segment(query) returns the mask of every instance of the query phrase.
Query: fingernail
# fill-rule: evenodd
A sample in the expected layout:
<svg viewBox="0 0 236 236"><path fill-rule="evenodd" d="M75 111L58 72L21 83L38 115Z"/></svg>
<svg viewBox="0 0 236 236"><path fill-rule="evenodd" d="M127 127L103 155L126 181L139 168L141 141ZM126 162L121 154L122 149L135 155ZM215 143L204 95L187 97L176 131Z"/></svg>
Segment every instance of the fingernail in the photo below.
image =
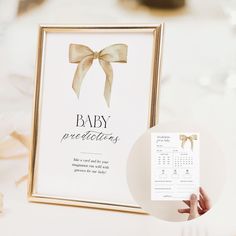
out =
<svg viewBox="0 0 236 236"><path fill-rule="evenodd" d="M191 195L191 200L196 200L197 198L198 197L194 194Z"/></svg>

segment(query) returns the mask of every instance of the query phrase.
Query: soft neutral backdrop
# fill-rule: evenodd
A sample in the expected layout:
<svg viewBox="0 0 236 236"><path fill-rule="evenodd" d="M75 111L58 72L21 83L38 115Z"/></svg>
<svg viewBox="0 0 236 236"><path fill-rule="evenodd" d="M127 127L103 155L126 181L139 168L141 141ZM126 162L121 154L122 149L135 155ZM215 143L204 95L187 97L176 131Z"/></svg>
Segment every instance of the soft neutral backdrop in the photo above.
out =
<svg viewBox="0 0 236 236"><path fill-rule="evenodd" d="M236 191L235 187L236 175L234 168L236 164L234 143L236 130L235 122L236 118L235 106L236 96L236 38L235 29L230 22L229 15L228 1L204 0L206 1L189 0L186 8L178 11L167 11L153 10L140 6L132 0L123 1L113 0L79 0L75 1L63 0L52 0L16 18L17 0L1 0L0 5L0 135L1 139L0 148L0 156L12 160L0 160L0 190L4 195L4 211L0 216L0 233L5 236L18 235L37 235L48 234L62 235L76 233L82 235L171 235L175 236L182 235L213 235L231 236L236 235L235 216L236 207L234 203ZM168 223L149 216L88 209L37 204L28 204L26 197L26 181L16 188L15 181L27 172L28 160L27 149L7 135L15 130L29 135L30 126L37 36L37 27L39 23L61 24L108 23L147 23L166 22L163 53L160 102L160 121L172 121L176 119L190 120L204 124L225 152L226 163L228 170L224 190L217 204L211 212L195 221L184 223ZM209 171L209 176L214 170L214 162L212 167Z"/></svg>

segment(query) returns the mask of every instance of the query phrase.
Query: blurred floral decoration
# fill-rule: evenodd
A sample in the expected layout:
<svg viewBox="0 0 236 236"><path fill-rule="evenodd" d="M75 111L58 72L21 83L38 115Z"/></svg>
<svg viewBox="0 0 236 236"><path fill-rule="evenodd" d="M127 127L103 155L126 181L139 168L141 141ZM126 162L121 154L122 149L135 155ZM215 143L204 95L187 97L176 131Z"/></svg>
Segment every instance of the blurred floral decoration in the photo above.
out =
<svg viewBox="0 0 236 236"><path fill-rule="evenodd" d="M30 139L29 135L27 135L20 133L16 131L12 131L11 133L5 134L1 137L0 138L0 161L9 160L18 160L27 156L29 156L30 144ZM18 147L19 146L21 146L25 147L25 153L22 153L22 150L20 154L15 153L12 156L11 151L8 150L12 147L13 140L18 143ZM21 182L22 182L27 179L28 175L26 174L18 179L15 183L17 187ZM0 213L4 212L3 211L3 195L0 191ZM17 145L15 145L15 149L16 147Z"/></svg>
<svg viewBox="0 0 236 236"><path fill-rule="evenodd" d="M142 3L148 6L153 7L165 9L170 9L182 7L185 5L185 0L138 0Z"/></svg>
<svg viewBox="0 0 236 236"><path fill-rule="evenodd" d="M3 124L0 127L0 161L14 160L18 160L25 157L29 156L30 142L30 138L29 134L24 133L18 126L16 125L23 122L17 120L28 120L28 118L24 112L6 113L0 115L0 124ZM0 2L0 42L1 44L1 39L10 24L16 19L26 13L36 8L42 4L45 0L6 0ZM26 82L24 78L20 78L19 79L17 75L16 78L10 78L11 85L15 88L24 96L31 98L33 89L30 83ZM0 215L3 211L3 201L4 195L0 191ZM16 180L16 186L23 181L27 179L27 175L25 175ZM20 153L16 152L17 148L22 149ZM20 79L21 83L18 83ZM22 154L22 150L25 150Z"/></svg>
<svg viewBox="0 0 236 236"><path fill-rule="evenodd" d="M16 14L20 15L24 14L24 13L33 9L37 7L42 4L45 0L20 0L19 2L18 9L18 13Z"/></svg>

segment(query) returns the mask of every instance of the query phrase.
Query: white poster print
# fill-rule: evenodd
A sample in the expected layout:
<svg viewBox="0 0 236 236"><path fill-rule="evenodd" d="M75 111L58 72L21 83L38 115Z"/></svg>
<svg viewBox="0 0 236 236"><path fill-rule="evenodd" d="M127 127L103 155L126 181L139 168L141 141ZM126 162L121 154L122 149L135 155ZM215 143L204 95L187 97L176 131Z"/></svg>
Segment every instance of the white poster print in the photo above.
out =
<svg viewBox="0 0 236 236"><path fill-rule="evenodd" d="M38 149L37 173L36 177L37 181L36 191L38 195L62 197L68 199L84 201L133 206L138 207L129 191L126 180L126 166L128 155L135 140L147 129L149 122L149 113L150 91L152 74L153 46L153 34L146 32L129 33L125 32L111 33L84 33L47 33L44 40L43 51L41 106L40 123L40 130L38 138Z"/></svg>
<svg viewBox="0 0 236 236"><path fill-rule="evenodd" d="M199 140L200 138L199 133L151 133L151 199L154 200L189 200L191 195L194 194L198 195L199 189Z"/></svg>

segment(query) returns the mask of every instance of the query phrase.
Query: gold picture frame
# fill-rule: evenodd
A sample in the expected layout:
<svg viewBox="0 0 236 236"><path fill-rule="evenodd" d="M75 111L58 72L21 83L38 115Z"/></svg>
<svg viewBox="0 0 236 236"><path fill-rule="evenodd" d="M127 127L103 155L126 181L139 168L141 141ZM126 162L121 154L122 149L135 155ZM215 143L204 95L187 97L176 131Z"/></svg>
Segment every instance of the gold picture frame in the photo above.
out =
<svg viewBox="0 0 236 236"><path fill-rule="evenodd" d="M37 177L39 169L38 170L39 150L40 150L39 143L40 130L42 108L42 94L44 90L43 84L44 80L44 72L43 74L45 59L45 38L47 34L54 33L76 33L74 34L86 33L150 33L153 42L152 49L151 67L150 76L151 74L149 89L150 89L148 103L148 121L147 128L157 124L158 114L158 99L161 52L163 28L163 24L157 24L153 25L97 25L69 26L47 25L43 25L39 27L38 50L36 66L36 71L35 90L33 112L32 131L31 154L29 168L28 195L29 202L48 203L62 205L76 206L94 208L140 213L145 213L139 206L137 206L130 204L125 204L92 200L70 198L63 196L58 196L58 194L43 194L37 191L37 187L38 181Z"/></svg>

